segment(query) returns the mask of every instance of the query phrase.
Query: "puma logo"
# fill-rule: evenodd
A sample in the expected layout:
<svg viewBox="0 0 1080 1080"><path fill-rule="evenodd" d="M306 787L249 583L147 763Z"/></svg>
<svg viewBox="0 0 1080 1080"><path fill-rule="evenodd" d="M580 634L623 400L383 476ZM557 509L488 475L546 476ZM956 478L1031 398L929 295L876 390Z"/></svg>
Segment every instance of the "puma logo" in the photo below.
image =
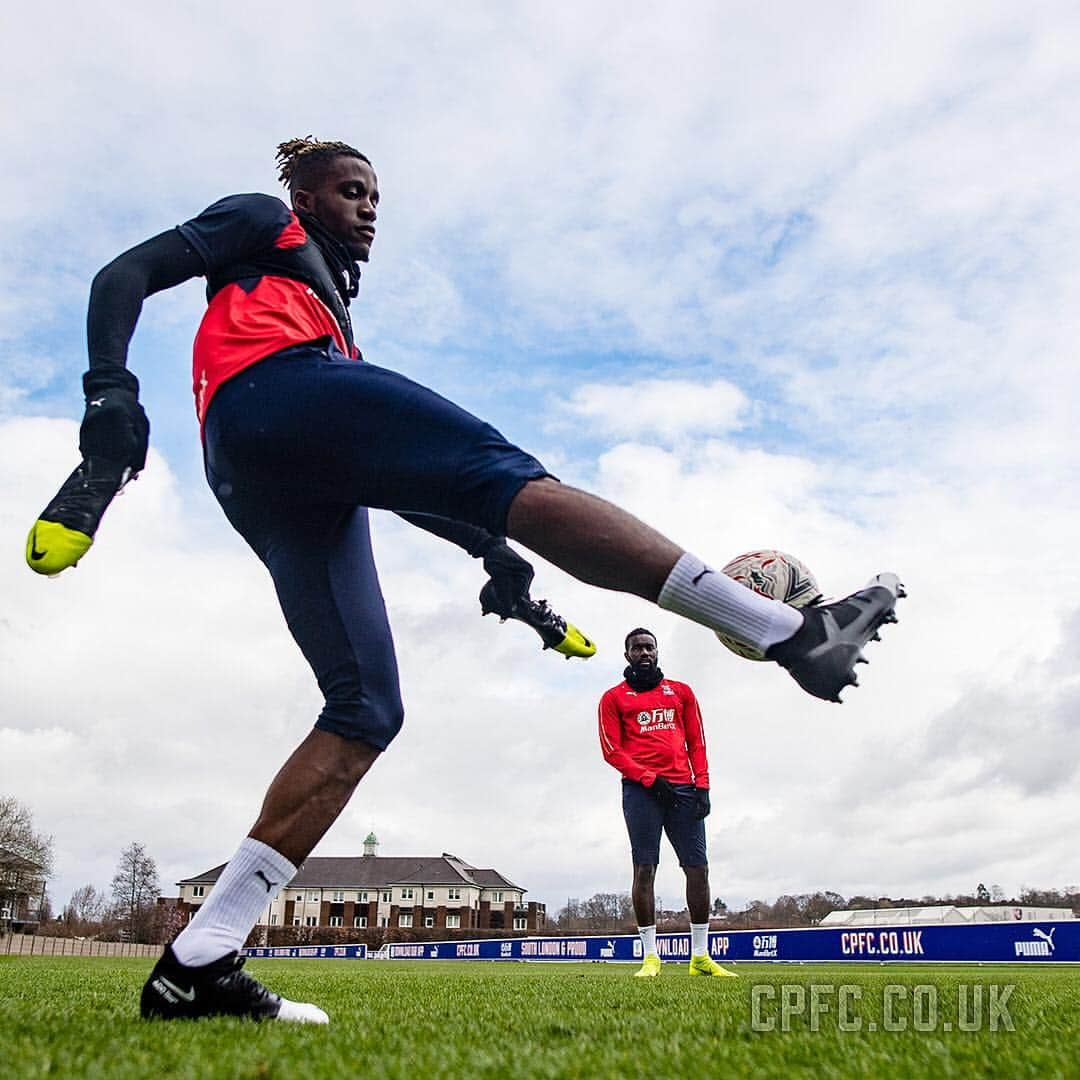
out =
<svg viewBox="0 0 1080 1080"><path fill-rule="evenodd" d="M261 879L265 884L267 893L271 892L273 888L280 883L275 882L271 882L265 874L260 870L255 871L255 876Z"/></svg>
<svg viewBox="0 0 1080 1080"><path fill-rule="evenodd" d="M1033 936L1041 938L1047 942L1051 951L1054 949L1053 935L1056 929L1056 927L1051 928L1048 933L1037 927L1033 929Z"/></svg>

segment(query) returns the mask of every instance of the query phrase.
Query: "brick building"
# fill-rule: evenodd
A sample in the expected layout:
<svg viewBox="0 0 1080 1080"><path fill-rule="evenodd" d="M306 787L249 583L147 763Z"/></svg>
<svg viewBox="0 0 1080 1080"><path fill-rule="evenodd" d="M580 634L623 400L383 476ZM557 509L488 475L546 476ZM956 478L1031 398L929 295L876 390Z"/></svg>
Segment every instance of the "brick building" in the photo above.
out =
<svg viewBox="0 0 1080 1080"><path fill-rule="evenodd" d="M258 924L266 927L415 928L455 931L487 929L537 933L545 927L545 904L524 901L526 890L493 869L478 869L451 854L415 857L377 856L378 839L372 833L366 838L362 857L309 857L260 917ZM209 894L225 863L179 883L181 908L189 919Z"/></svg>

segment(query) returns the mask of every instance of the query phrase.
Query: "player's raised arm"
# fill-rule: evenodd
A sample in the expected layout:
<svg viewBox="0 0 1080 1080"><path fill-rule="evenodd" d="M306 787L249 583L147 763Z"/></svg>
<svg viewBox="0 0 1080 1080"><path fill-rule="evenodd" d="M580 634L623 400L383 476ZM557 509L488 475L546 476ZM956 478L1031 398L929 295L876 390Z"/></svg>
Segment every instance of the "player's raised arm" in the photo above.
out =
<svg viewBox="0 0 1080 1080"><path fill-rule="evenodd" d="M618 771L627 779L650 787L656 781L656 773L635 761L623 748L622 726L616 701L609 690L601 699L598 708L598 724L601 749L605 761Z"/></svg>
<svg viewBox="0 0 1080 1080"><path fill-rule="evenodd" d="M99 271L92 284L88 309L87 330L90 369L126 366L127 350L145 298L155 293L175 286L205 272L202 258L177 229L170 229L124 252Z"/></svg>
<svg viewBox="0 0 1080 1080"><path fill-rule="evenodd" d="M80 431L81 462L35 522L27 539L26 556L29 567L40 574L54 575L75 564L89 548L105 510L120 488L145 467L150 424L139 401L139 381L126 365L128 349L145 297L204 273L203 261L177 230L169 230L118 256L97 274L92 285L87 320L89 370L82 376L86 407Z"/></svg>
<svg viewBox="0 0 1080 1080"><path fill-rule="evenodd" d="M545 650L551 649L567 657L589 658L596 653L596 645L575 626L553 610L546 600L533 600L529 592L535 573L532 565L509 546L504 536L496 536L479 527L433 514L398 511L398 517L460 547L473 557L482 559L484 569L489 576L480 593L482 615L496 613L504 623L508 619L520 621L534 630L543 641Z"/></svg>

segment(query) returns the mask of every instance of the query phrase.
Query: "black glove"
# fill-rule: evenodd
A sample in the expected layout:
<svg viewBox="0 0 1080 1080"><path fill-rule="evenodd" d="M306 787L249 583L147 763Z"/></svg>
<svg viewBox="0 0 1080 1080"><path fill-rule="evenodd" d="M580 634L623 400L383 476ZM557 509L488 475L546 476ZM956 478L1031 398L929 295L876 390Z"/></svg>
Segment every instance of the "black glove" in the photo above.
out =
<svg viewBox="0 0 1080 1080"><path fill-rule="evenodd" d="M699 788L695 788L695 809L694 813L696 819L703 819L709 815L711 811L710 797L708 789Z"/></svg>
<svg viewBox="0 0 1080 1080"><path fill-rule="evenodd" d="M84 459L103 459L130 470L133 477L145 467L149 434L149 422L138 400L139 383L136 377L124 367L112 364L96 366L83 375L83 385L86 398L86 409L80 430L80 451Z"/></svg>
<svg viewBox="0 0 1080 1080"><path fill-rule="evenodd" d="M528 597L529 591L534 575L533 567L507 544L504 538L496 538L483 557L483 568L491 577L481 591L480 598L483 614L494 612L502 618L511 618L516 602Z"/></svg>
<svg viewBox="0 0 1080 1080"><path fill-rule="evenodd" d="M679 795L674 786L667 779L657 776L649 789L652 793L661 807L666 809L674 807L679 800Z"/></svg>

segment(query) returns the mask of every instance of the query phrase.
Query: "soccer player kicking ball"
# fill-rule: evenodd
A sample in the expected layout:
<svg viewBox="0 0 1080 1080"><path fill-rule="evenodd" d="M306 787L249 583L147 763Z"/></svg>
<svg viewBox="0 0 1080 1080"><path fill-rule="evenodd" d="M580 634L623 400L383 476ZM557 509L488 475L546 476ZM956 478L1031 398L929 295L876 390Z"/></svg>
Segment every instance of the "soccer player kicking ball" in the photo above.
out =
<svg viewBox="0 0 1080 1080"><path fill-rule="evenodd" d="M599 735L604 759L622 774L623 811L630 840L633 865L632 900L645 959L636 977L659 976L661 961L656 950L654 882L662 831L666 833L684 871L691 932L690 976L737 977L708 956L709 886L704 819L710 812L708 763L702 717L695 695L688 685L666 678L658 663L657 639L650 631L637 627L625 638L625 680L603 694L599 707Z"/></svg>
<svg viewBox="0 0 1080 1080"><path fill-rule="evenodd" d="M255 823L194 918L166 950L143 989L142 1015L175 1019L221 1014L325 1023L328 1017L315 1006L284 1001L242 971L238 951L256 920L341 812L362 778L396 735L403 719L396 660L369 539L367 507L393 510L487 558L495 586L481 597L482 608L532 624L547 643L567 654L589 656L594 646L544 605L531 606L498 563L517 557L501 538L511 537L586 583L639 595L765 651L812 694L833 701L849 683L862 646L893 613L898 590L891 576L839 602L802 613L737 585L618 507L555 480L539 462L484 423L428 389L392 371L361 361L348 312L375 237L379 188L370 160L346 143L298 139L279 145L278 159L291 203L261 193L226 196L192 219L118 256L94 278L88 313L89 371L82 377L87 406L80 433L81 463L30 531L25 555L32 569L53 575L76 563L89 547L102 514L116 491L145 466L149 427L126 355L145 298L195 277L205 277L209 304L195 339L193 385L204 446L207 479L227 518L268 568L291 633L312 667L326 700L314 727L273 779Z"/></svg>

